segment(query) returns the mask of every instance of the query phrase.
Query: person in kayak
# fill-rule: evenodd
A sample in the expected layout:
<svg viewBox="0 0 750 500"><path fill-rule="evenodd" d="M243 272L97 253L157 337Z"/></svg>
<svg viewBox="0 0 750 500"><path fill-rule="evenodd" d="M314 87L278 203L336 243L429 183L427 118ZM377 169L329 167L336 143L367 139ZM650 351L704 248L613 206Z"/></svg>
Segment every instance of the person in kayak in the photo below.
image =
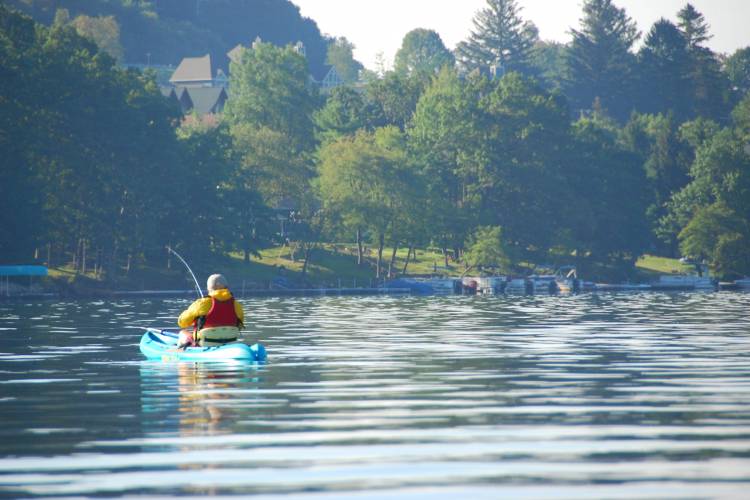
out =
<svg viewBox="0 0 750 500"><path fill-rule="evenodd" d="M235 300L228 287L228 282L222 274L213 274L208 278L207 283L208 296L196 300L184 311L180 315L177 322L181 329L177 343L180 348L197 345L204 346L217 346L238 340L240 331L243 326L244 316L242 305Z"/></svg>

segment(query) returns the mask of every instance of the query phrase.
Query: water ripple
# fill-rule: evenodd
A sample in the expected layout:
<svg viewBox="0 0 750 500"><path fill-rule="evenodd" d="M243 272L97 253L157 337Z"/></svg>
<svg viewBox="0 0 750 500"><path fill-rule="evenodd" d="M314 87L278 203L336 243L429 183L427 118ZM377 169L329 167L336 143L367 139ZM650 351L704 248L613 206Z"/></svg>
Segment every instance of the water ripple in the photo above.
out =
<svg viewBox="0 0 750 500"><path fill-rule="evenodd" d="M252 325L246 337L269 346L269 364L249 367L144 362L136 349L142 326L169 325L190 300L138 300L1 305L0 312L8 338L0 354L0 496L82 495L213 496L257 495L261 498L613 498L744 498L750 482L750 294L718 293L653 293L515 297L331 297L243 300Z"/></svg>

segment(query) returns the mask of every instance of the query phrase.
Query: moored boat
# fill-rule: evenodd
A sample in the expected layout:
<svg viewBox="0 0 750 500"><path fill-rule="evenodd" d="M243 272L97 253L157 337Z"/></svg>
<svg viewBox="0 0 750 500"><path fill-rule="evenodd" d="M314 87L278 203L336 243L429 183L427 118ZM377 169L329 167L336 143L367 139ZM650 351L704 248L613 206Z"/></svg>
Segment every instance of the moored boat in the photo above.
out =
<svg viewBox="0 0 750 500"><path fill-rule="evenodd" d="M708 276L688 275L667 275L660 276L658 280L652 284L652 289L659 290L715 290L717 287L717 282Z"/></svg>

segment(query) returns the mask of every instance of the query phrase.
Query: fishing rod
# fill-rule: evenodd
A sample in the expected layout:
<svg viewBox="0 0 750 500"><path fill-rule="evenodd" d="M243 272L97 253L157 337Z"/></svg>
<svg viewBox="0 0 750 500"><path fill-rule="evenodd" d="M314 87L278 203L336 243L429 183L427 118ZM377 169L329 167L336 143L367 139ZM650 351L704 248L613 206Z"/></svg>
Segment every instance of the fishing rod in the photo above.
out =
<svg viewBox="0 0 750 500"><path fill-rule="evenodd" d="M185 266L191 275L194 281L196 289L202 299L204 297L201 289L197 279L195 275L186 261L182 257L182 256L169 246L166 246L167 250L176 256Z"/></svg>

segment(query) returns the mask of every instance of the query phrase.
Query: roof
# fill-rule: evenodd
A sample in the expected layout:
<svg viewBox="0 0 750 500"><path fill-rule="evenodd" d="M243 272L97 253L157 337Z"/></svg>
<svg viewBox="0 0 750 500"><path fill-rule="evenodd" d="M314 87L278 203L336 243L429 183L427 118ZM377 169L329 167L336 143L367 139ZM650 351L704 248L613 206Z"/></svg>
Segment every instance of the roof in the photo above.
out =
<svg viewBox="0 0 750 500"><path fill-rule="evenodd" d="M177 98L174 88L166 86L160 86L160 91L163 96L169 98L173 98L171 97Z"/></svg>
<svg viewBox="0 0 750 500"><path fill-rule="evenodd" d="M238 44L233 48L226 54L227 56L230 60L231 61L236 63L240 61L241 53L244 48L242 44Z"/></svg>
<svg viewBox="0 0 750 500"><path fill-rule="evenodd" d="M184 58L175 71L169 81L174 84L180 83L199 82L210 82L212 79L212 67L210 54L206 54L205 56L193 58Z"/></svg>
<svg viewBox="0 0 750 500"><path fill-rule="evenodd" d="M227 95L223 87L187 87L186 91L193 105L193 110L200 115L219 112L223 109L223 105L227 98Z"/></svg>

